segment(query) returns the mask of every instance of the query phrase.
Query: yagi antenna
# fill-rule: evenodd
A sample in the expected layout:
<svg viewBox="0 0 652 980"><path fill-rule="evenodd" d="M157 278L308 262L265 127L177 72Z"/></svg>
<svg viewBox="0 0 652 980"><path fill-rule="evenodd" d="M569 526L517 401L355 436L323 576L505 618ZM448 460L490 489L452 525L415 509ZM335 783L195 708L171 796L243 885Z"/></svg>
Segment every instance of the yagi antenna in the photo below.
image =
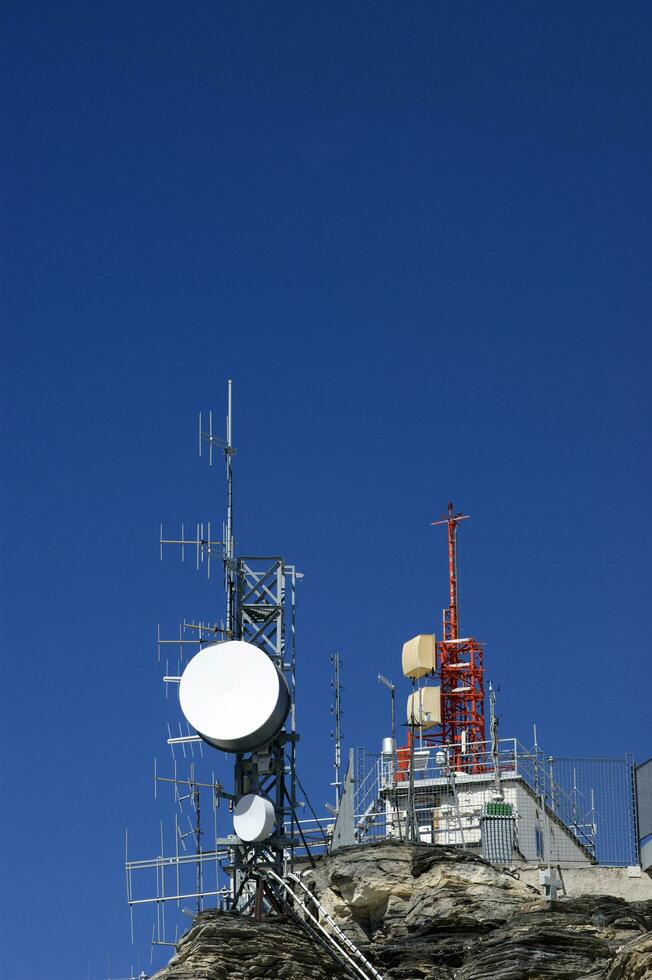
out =
<svg viewBox="0 0 652 980"><path fill-rule="evenodd" d="M232 379L227 381L227 407L225 439L214 436L213 429L212 411L208 416L208 432L202 428L202 414L199 415L199 455L202 456L202 444L207 441L209 449L209 466L213 464L213 445L223 450L226 467L227 489L227 501L226 522L223 530L222 555L224 567L226 592L226 625L229 635L233 636L235 589L235 571L234 567L235 545L233 529L233 488L232 457L237 453L232 443Z"/></svg>
<svg viewBox="0 0 652 980"><path fill-rule="evenodd" d="M199 570L201 565L206 564L208 579L211 575L211 561L212 555L218 552L222 553L224 546L224 541L211 538L211 523L196 523L196 533L194 538L186 537L184 524L181 525L181 538L172 539L164 538L163 523L160 524L160 536L159 540L160 550L160 560L163 560L163 546L168 545L176 545L181 547L181 560L185 562L185 547L195 548L196 569Z"/></svg>
<svg viewBox="0 0 652 980"><path fill-rule="evenodd" d="M209 410L208 417L208 430L203 430L202 415L201 411L199 414L199 456L202 457L202 447L204 442L208 442L209 465L212 466L213 460L213 446L217 447L223 451L228 465L228 460L230 456L235 455L236 451L232 445L232 380L229 379L227 385L227 405L226 428L226 438L221 438L216 436L213 431L213 413Z"/></svg>

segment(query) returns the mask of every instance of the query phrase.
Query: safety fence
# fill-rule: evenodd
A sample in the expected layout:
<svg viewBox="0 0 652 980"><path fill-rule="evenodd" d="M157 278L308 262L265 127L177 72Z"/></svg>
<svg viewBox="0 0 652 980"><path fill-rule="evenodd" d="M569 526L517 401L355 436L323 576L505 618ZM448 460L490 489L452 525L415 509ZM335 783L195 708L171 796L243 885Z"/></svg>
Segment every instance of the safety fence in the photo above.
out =
<svg viewBox="0 0 652 980"><path fill-rule="evenodd" d="M638 850L633 758L576 758L547 756L538 746L528 750L515 739L502 739L493 752L490 742L467 745L462 755L458 746L433 746L416 742L408 760L403 749L397 753L377 754L358 747L350 754L354 792L352 841L407 837L414 827L419 840L453 846L465 846L484 850L498 819L509 820L513 840L512 859L541 862L632 866L638 864Z"/></svg>
<svg viewBox="0 0 652 980"><path fill-rule="evenodd" d="M338 816L304 818L295 823L295 857L308 862L333 847L385 839L415 839L430 843L475 849L493 863L513 864L522 861L553 864L627 866L639 865L635 767L631 755L619 758L575 758L546 756L538 746L528 750L515 739L501 739L495 748L484 742L466 746L463 755L458 747L427 745L416 740L411 753L371 753L362 748L351 749ZM183 831L176 818L172 853L167 857L163 839L159 856L142 861L125 860L129 908L145 905L156 906L154 944L173 944L165 920L165 905L190 906L195 912L207 905L229 907L232 888L227 878L232 849L238 842L234 836L223 839L204 833L201 850L191 829ZM639 767L639 809L642 829L652 833L644 779L649 767Z"/></svg>

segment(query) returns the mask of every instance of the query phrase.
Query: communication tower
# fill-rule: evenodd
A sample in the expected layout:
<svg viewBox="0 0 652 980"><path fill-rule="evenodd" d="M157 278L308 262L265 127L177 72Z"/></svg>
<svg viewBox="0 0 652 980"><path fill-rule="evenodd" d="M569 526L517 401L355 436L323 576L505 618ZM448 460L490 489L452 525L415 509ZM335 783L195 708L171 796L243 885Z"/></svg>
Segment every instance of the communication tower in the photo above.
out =
<svg viewBox="0 0 652 980"><path fill-rule="evenodd" d="M185 833L175 816L175 854L165 857L162 825L160 856L144 861L132 861L126 853L127 896L132 912L135 905L155 903L157 918L152 945L173 945L165 931L165 903L174 902L181 910L181 901L195 900L198 913L209 898L222 907L259 914L266 908L279 906L270 892L269 875L285 876L294 870L296 848L305 845L297 820L296 725L295 696L296 656L296 593L301 574L279 555L237 556L234 531L233 500L232 384L229 380L225 439L214 434L212 412L205 427L199 419L199 455L207 444L209 465L216 451L223 454L226 468L226 516L220 541L213 537L210 523L197 525L195 536L187 535L183 524L179 537L165 537L161 527L160 548L177 545L184 561L188 550L193 551L197 569L205 566L209 579L216 554L221 560L224 575L225 617L223 622L184 621L176 639L158 639L159 650L178 645L178 667L175 675L166 664L165 685L178 686L179 704L186 724L175 735L168 725L168 741L175 761L172 776L160 776L155 764L155 783L173 783L176 802L183 814L184 800L191 809ZM216 748L232 759L233 787L228 792L214 774L203 780L195 774L195 750L203 755L206 748L209 759ZM156 894L141 899L135 892L133 878L141 870L155 873ZM200 821L207 809L201 803L202 793L210 793L213 813L213 834ZM191 760L189 776L178 773L175 749ZM226 827L216 812L226 802L230 813ZM184 885L184 874L195 867L195 876L190 888ZM213 864L216 877L209 886L207 874ZM192 853L186 852L185 838L191 838ZM197 652L188 658L188 644Z"/></svg>
<svg viewBox="0 0 652 980"><path fill-rule="evenodd" d="M463 756L476 745L485 741L484 676L482 645L472 637L459 637L459 626L457 548L457 528L459 523L469 517L459 512L454 514L453 503L448 503L448 512L440 520L433 522L432 526L446 525L448 542L449 604L443 611L442 639L437 643L437 664L441 687L441 715L440 742L452 746L455 753Z"/></svg>

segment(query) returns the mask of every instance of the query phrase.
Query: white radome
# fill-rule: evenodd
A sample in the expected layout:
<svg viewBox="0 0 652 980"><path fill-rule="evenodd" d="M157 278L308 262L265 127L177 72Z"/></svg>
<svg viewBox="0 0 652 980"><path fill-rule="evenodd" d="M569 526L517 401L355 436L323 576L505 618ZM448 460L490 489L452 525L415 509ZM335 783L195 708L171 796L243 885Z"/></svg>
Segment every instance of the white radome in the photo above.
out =
<svg viewBox="0 0 652 980"><path fill-rule="evenodd" d="M272 832L275 820L274 809L270 800L254 794L247 794L240 799L236 805L233 816L235 833L242 840L249 843L254 843L262 841L268 838Z"/></svg>
<svg viewBox="0 0 652 980"><path fill-rule="evenodd" d="M230 641L207 646L192 658L183 672L179 687L180 705L185 718L203 739L214 746L229 752L247 752L266 744L279 733L287 716L290 704L289 691L284 678L271 659L259 648L243 641Z"/></svg>

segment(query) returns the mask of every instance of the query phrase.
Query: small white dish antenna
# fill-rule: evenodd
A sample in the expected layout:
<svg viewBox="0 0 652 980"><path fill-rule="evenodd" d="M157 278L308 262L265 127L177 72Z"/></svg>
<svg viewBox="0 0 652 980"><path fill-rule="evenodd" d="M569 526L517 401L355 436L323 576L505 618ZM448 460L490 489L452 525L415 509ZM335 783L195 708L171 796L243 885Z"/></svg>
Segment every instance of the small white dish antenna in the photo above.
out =
<svg viewBox="0 0 652 980"><path fill-rule="evenodd" d="M274 807L268 799L255 794L247 794L240 799L236 805L233 817L235 834L243 841L250 843L260 842L268 838L273 831L275 820Z"/></svg>
<svg viewBox="0 0 652 980"><path fill-rule="evenodd" d="M183 672L179 687L180 703L184 716L206 742L227 752L247 752L263 746L275 737L281 729L290 708L290 697L286 681L271 659L259 648L243 641L230 641L207 646L192 658Z"/></svg>

